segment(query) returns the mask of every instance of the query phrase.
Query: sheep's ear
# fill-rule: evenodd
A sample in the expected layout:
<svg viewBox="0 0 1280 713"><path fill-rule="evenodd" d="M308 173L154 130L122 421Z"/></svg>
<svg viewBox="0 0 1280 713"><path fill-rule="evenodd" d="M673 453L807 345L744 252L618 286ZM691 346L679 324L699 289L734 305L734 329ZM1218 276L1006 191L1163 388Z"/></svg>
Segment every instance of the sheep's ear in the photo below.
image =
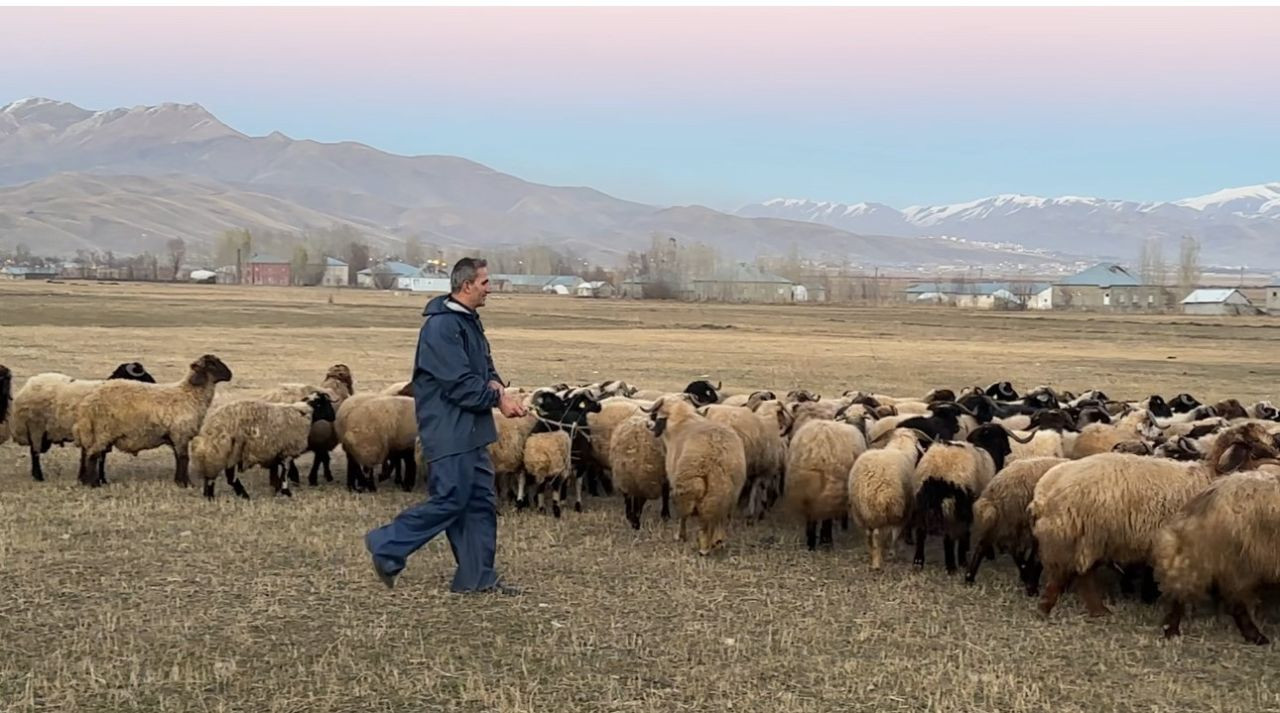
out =
<svg viewBox="0 0 1280 713"><path fill-rule="evenodd" d="M191 373L189 379L190 383L195 386L201 386L207 383L208 375L205 365L198 360L190 365Z"/></svg>
<svg viewBox="0 0 1280 713"><path fill-rule="evenodd" d="M1241 468L1249 454L1248 450L1240 444L1231 444L1220 457L1217 469L1219 473L1228 473L1233 472Z"/></svg>

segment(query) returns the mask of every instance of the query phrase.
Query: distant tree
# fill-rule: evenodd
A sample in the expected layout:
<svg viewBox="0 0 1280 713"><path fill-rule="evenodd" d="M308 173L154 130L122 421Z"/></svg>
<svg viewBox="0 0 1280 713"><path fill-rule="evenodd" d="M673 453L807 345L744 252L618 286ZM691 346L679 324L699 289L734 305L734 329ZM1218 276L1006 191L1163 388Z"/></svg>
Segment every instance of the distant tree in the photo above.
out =
<svg viewBox="0 0 1280 713"><path fill-rule="evenodd" d="M29 263L32 257L29 247L23 242L18 242L14 249L14 261L20 265Z"/></svg>
<svg viewBox="0 0 1280 713"><path fill-rule="evenodd" d="M404 257L404 262L419 268L425 260L423 246L421 240L415 235L411 235L405 240Z"/></svg>
<svg viewBox="0 0 1280 713"><path fill-rule="evenodd" d="M307 276L309 255L307 249L304 245L299 244L294 247L291 262L291 270L292 280L295 285L303 285L308 284Z"/></svg>
<svg viewBox="0 0 1280 713"><path fill-rule="evenodd" d="M1196 288L1201 279L1200 248L1198 240L1191 236L1182 236L1180 249L1179 282L1180 291L1184 297Z"/></svg>
<svg viewBox="0 0 1280 713"><path fill-rule="evenodd" d="M347 244L344 256L348 266L348 284L353 285L357 283L356 277L359 272L370 267L370 247L362 241L352 241Z"/></svg>
<svg viewBox="0 0 1280 713"><path fill-rule="evenodd" d="M180 270L186 254L186 244L182 237L175 237L168 240L166 244L169 260L168 264L172 266L172 280L177 281Z"/></svg>

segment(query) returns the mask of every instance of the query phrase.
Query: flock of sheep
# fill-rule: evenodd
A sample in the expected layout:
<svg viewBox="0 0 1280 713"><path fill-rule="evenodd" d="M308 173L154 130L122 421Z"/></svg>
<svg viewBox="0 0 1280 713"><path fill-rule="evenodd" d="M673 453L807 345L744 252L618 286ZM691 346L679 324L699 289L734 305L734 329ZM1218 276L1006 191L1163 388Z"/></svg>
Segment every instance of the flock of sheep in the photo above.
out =
<svg viewBox="0 0 1280 713"><path fill-rule="evenodd" d="M914 565L923 567L927 538L940 536L945 567L973 583L983 561L1007 552L1028 595L1041 594L1040 609L1046 616L1073 582L1090 614L1105 615L1099 572L1111 568L1148 603L1163 594L1169 603L1163 633L1178 636L1187 605L1213 595L1223 602L1248 642L1268 643L1252 617L1263 585L1280 582L1280 412L1268 402L1202 404L1189 394L1118 402L1095 390L1078 395L1041 386L1022 396L1009 382L958 389L936 389L917 399L850 391L832 399L801 389L780 396L770 391L730 392L699 379L677 393L642 391L622 381L509 389L529 406L527 416L508 420L495 411L499 439L489 447L502 501L560 514L572 488L574 509L582 510L582 490L622 495L624 519L638 529L646 502L658 499L664 519L674 506L682 542L690 519L697 519L697 552L709 555L726 541L731 521L756 521L776 505L805 526L808 549L831 545L836 521L865 533L871 568L880 569L899 537L914 547ZM377 392L357 392L349 367L334 364L317 384L291 383L212 407L216 385L233 377L219 358L206 354L176 383L158 384L140 363L121 364L104 380L83 380L56 373L34 374L11 396L12 373L0 365L0 437L30 448L32 478L44 480L39 457L53 445L74 444L81 452L79 478L86 486L106 484L106 454L170 447L175 455L175 482L188 486L192 469L211 499L220 474L240 497L249 497L238 477L249 467L264 466L278 495L300 479L294 460L308 451L314 455L308 481L316 486L320 472L331 482L330 452L340 444L347 459L347 487L368 492L389 478L410 491L422 466L411 385L404 381Z"/></svg>

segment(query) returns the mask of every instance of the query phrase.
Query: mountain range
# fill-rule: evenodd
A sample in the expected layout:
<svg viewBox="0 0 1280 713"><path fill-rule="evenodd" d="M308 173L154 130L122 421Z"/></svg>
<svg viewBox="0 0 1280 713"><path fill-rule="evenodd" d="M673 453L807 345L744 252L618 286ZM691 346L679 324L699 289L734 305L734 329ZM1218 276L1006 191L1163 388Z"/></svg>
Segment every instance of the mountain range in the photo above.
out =
<svg viewBox="0 0 1280 713"><path fill-rule="evenodd" d="M852 231L905 236L955 235L996 244L1011 243L1031 248L1060 249L1069 245L1072 252L1120 260L1133 259L1144 237L1162 238L1167 258L1175 260L1181 236L1190 235L1200 240L1202 260L1220 265L1280 266L1280 182L1220 190L1210 194L1168 202L1140 202L1071 196L1048 198L1017 194L1004 194L963 203L934 206L913 206L900 210L884 204L861 202L849 204L780 197L738 209L739 216L802 220Z"/></svg>
<svg viewBox="0 0 1280 713"><path fill-rule="evenodd" d="M647 248L654 233L712 246L727 260L796 253L814 258L882 266L980 265L1053 270L1093 255L1131 258L1141 237L1157 234L1175 237L1190 231L1202 238L1206 258L1232 254L1250 264L1280 259L1280 187L1275 184L1168 204L1000 196L967 204L898 210L878 204L842 205L784 198L748 206L732 214L697 205L655 206L617 198L588 187L549 186L527 181L464 158L438 155L400 156L355 142L323 143L275 133L254 137L233 129L198 104L170 103L95 111L49 98L20 99L0 109L0 247L24 243L42 253L69 254L80 248L130 253L161 250L169 237L184 237L193 255L208 251L223 231L235 228L292 232L347 224L362 233L376 248L396 252L410 235L441 246L494 248L539 243L603 264L617 263L628 250Z"/></svg>

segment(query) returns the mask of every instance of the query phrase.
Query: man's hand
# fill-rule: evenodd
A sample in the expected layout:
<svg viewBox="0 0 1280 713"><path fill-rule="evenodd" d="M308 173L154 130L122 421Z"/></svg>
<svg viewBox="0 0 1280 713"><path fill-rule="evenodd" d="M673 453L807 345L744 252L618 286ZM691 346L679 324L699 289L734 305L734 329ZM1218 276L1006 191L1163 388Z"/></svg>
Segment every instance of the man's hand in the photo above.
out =
<svg viewBox="0 0 1280 713"><path fill-rule="evenodd" d="M521 402L509 395L504 391L499 402L499 410L506 418L514 418L526 416L527 411Z"/></svg>

